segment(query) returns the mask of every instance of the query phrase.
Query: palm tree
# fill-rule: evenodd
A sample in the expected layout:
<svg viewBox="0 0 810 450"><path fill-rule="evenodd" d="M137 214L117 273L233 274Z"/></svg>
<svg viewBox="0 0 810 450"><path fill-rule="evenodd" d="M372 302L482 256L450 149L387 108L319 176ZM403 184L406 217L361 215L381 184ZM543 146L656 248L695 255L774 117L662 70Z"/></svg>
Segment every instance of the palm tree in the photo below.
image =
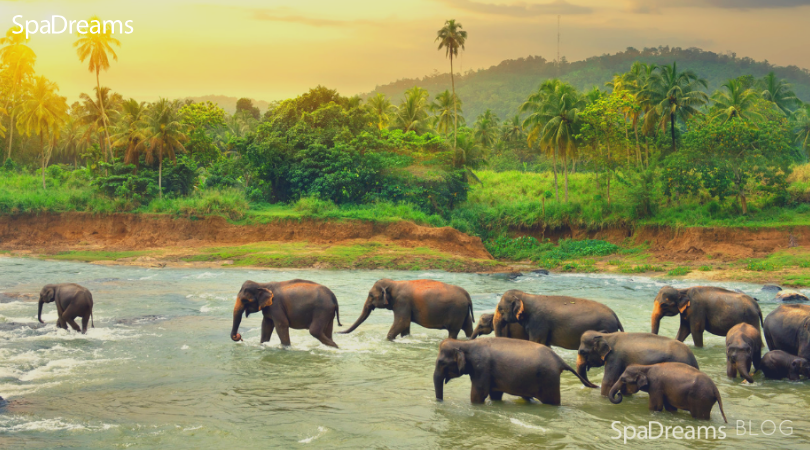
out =
<svg viewBox="0 0 810 450"><path fill-rule="evenodd" d="M479 116L474 126L475 131L474 136L485 148L492 148L498 138L498 126L499 118L488 108L484 113Z"/></svg>
<svg viewBox="0 0 810 450"><path fill-rule="evenodd" d="M0 51L0 64L5 68L4 73L8 83L6 100L3 109L8 110L10 105L19 100L22 96L26 82L34 76L34 66L36 59L36 54L26 44L29 40L22 34L13 34L13 27L7 31L6 36L0 39L0 45L4 45ZM6 160L11 157L13 138L15 109L11 108L9 131L9 139Z"/></svg>
<svg viewBox="0 0 810 450"><path fill-rule="evenodd" d="M182 120L180 109L182 105L178 100L172 101L162 98L149 108L149 112L143 118L144 131L148 145L146 153L146 163L152 164L156 152L159 164L159 194L162 199L162 169L163 161L166 156L175 161L177 151L186 151L182 143L188 140Z"/></svg>
<svg viewBox="0 0 810 450"><path fill-rule="evenodd" d="M680 119L684 121L694 115L699 114L699 108L708 102L708 97L706 93L700 90L700 87L707 88L707 83L705 79L700 78L691 70L680 72L677 68L677 62L669 66L662 66L660 71L653 73L650 77L647 84L641 93L650 103L655 104L655 114L647 114L647 120L658 118L658 126L665 131L668 122L671 130L672 150L676 151L676 120Z"/></svg>
<svg viewBox="0 0 810 450"><path fill-rule="evenodd" d="M752 120L763 120L763 116L754 110L756 103L759 99L759 95L752 89L745 89L743 84L740 80L732 79L721 85L726 91L720 90L716 91L712 96L715 112L712 117L713 120L718 118L722 119L724 123L734 119L739 119L747 121Z"/></svg>
<svg viewBox="0 0 810 450"><path fill-rule="evenodd" d="M501 140L507 142L515 142L521 140L524 136L522 124L520 119L520 115L518 114L507 120L502 124L501 131Z"/></svg>
<svg viewBox="0 0 810 450"><path fill-rule="evenodd" d="M420 131L427 127L429 118L428 111L428 91L419 87L414 87L405 91L405 97L401 105L397 108L396 117L396 124L406 132L413 131Z"/></svg>
<svg viewBox="0 0 810 450"><path fill-rule="evenodd" d="M462 29L462 25L453 19L446 21L444 27L437 32L437 37L435 41L439 42L438 50L446 48L446 56L450 59L451 73L451 82L454 107L454 151L457 144L457 139L458 117L454 79L453 58L458 56L459 47L464 50L467 37L467 32Z"/></svg>
<svg viewBox="0 0 810 450"><path fill-rule="evenodd" d="M544 126L541 132L541 140L548 145L554 145L558 152L562 150L564 178L565 202L569 201L567 156L576 157L576 137L579 121L579 110L585 106L585 100L576 91L574 87L566 83L558 83L553 92L547 96L542 111Z"/></svg>
<svg viewBox="0 0 810 450"><path fill-rule="evenodd" d="M101 70L107 71L110 66L108 52L116 62L118 60L117 55L110 44L116 45L120 47L120 41L112 37L113 28L105 31L102 26L97 33L78 34L79 38L73 45L77 50L77 54L81 62L89 59L89 63L88 68L90 72L95 72L97 84L96 89L97 96L102 92L100 84L99 75ZM108 129L110 125L104 107L104 102L99 99L104 132L109 147L110 139ZM90 24L94 20L101 21L96 15L90 18Z"/></svg>
<svg viewBox="0 0 810 450"><path fill-rule="evenodd" d="M20 113L17 123L18 131L27 135L36 134L39 138L40 146L43 189L46 190L45 177L45 170L55 143L59 136L59 132L66 119L68 108L66 98L57 94L58 87L55 83L48 80L43 76L34 78L29 95L19 106ZM49 138L53 137L46 152L45 140Z"/></svg>
<svg viewBox="0 0 810 450"><path fill-rule="evenodd" d="M95 100L89 95L84 93L80 94L83 114L82 119L83 123L87 125L86 136L88 139L94 134L98 135L99 149L103 152L105 162L112 161L113 155L111 146L103 146L104 142L103 135L107 136L107 142L110 142L109 137L108 128L113 121L111 115L117 114L121 99L120 95L115 93L111 93L109 87L101 87L100 90L96 88Z"/></svg>
<svg viewBox="0 0 810 450"><path fill-rule="evenodd" d="M82 150L86 149L87 145L87 141L83 138L85 134L85 126L79 114L72 108L63 127L61 132L62 140L62 154L67 157L73 159L74 167L78 167L78 159Z"/></svg>
<svg viewBox="0 0 810 450"><path fill-rule="evenodd" d="M446 90L435 97L435 101L431 104L430 108L434 115L433 119L436 130L445 135L449 134L449 130L457 124L460 120L462 127L465 122L461 108L462 104L461 99L455 98L450 91Z"/></svg>
<svg viewBox="0 0 810 450"><path fill-rule="evenodd" d="M125 147L124 154L124 164L134 164L137 172L141 154L145 151L147 142L143 123L148 110L145 102L138 102L132 98L122 103L122 116L117 127L116 132L112 137L112 146L119 147Z"/></svg>
<svg viewBox="0 0 810 450"><path fill-rule="evenodd" d="M810 103L803 105L792 113L792 120L794 127L794 132L796 135L796 143L801 145L805 152L808 150L808 146L810 146Z"/></svg>
<svg viewBox="0 0 810 450"><path fill-rule="evenodd" d="M784 80L777 79L774 72L771 72L763 78L760 83L763 89L761 94L764 99L773 103L775 107L782 111L786 116L790 116L793 107L800 103L792 89L792 86Z"/></svg>
<svg viewBox="0 0 810 450"><path fill-rule="evenodd" d="M379 93L375 96L370 98L366 104L369 110L375 118L376 120L375 126L381 131L389 125L391 119L391 115L395 108L393 106L388 98L383 93Z"/></svg>

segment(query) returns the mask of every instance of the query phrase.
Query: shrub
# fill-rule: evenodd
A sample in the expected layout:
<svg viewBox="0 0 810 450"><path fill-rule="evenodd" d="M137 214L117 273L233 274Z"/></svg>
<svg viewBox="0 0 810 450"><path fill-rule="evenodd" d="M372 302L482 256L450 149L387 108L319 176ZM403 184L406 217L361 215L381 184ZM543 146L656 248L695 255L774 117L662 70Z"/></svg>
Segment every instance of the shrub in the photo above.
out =
<svg viewBox="0 0 810 450"><path fill-rule="evenodd" d="M687 267L684 267L680 266L682 267L677 267L669 271L668 274L670 276L683 276L688 274L692 271Z"/></svg>

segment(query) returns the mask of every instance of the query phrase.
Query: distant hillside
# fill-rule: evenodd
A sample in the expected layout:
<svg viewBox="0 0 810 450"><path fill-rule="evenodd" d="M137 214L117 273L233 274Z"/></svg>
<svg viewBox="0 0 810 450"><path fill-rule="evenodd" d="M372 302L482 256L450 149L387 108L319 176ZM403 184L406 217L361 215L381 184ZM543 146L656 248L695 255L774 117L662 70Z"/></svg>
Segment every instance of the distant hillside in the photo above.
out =
<svg viewBox="0 0 810 450"><path fill-rule="evenodd" d="M231 114L235 113L236 109L236 104L239 98L220 95L205 95L207 96L191 97L185 98L198 102L210 101L217 104L228 113ZM254 106L257 106L263 114L267 109L270 102L252 99Z"/></svg>
<svg viewBox="0 0 810 450"><path fill-rule="evenodd" d="M492 109L501 119L515 115L519 106L544 80L557 76L582 90L597 86L604 90L604 83L610 80L614 74L627 71L635 60L662 65L677 62L680 69L692 69L700 76L707 79L710 91L717 89L728 79L747 74L760 78L771 71L791 82L797 95L804 101L810 101L810 71L795 66L781 67L773 66L766 61L759 62L747 57L737 59L736 54L719 54L694 48L686 49L668 47L646 48L641 51L632 48L614 55L607 54L572 63L563 61L559 68L552 62L538 56L503 61L499 65L476 71L470 71L456 79L456 91L463 103L463 112L469 124L487 109ZM395 105L401 101L404 91L413 86L419 86L428 90L432 99L438 93L451 87L449 72L417 79L404 79L375 88L372 92L362 95L363 99L381 92L388 96Z"/></svg>

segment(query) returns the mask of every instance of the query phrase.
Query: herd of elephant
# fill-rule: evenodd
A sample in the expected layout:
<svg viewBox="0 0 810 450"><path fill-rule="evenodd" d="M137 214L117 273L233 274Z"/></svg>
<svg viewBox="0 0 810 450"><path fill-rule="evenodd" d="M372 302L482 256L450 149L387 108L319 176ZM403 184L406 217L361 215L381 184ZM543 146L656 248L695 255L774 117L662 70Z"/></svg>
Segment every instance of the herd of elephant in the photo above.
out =
<svg viewBox="0 0 810 450"><path fill-rule="evenodd" d="M476 328L471 297L464 288L432 280L396 281L382 278L371 288L359 318L344 333L351 333L378 308L394 311L394 322L387 334L389 340L409 335L412 322L426 328L447 330L450 336L441 342L433 376L436 399L443 400L443 385L453 378L470 375L472 403L501 400L504 393L559 406L561 372L570 371L587 387L596 388L587 378L589 368L605 367L600 393L617 405L625 395L648 391L650 411L689 411L693 418L708 419L716 402L725 421L719 390L709 376L700 371L696 357L683 342L691 333L696 347L703 347L703 332L726 337L727 376L753 382L752 373L761 370L767 378L796 380L810 376L810 305L782 304L764 319L756 299L745 294L717 287L661 288L654 301L650 333L625 331L616 313L604 304L585 299L563 296L534 295L512 289L502 295L494 314L482 314ZM325 345L338 347L332 338L335 317L340 325L338 301L332 291L324 286L304 279L269 283L245 282L236 297L231 340L243 340L238 330L243 317L262 311L261 343L268 342L276 329L283 346L290 345L289 329L304 329ZM43 303L55 302L58 314L57 327L85 332L94 307L91 292L76 284L45 285L40 294L38 316L40 323ZM676 340L657 335L664 316L680 316L680 326ZM551 345L577 351L576 371L551 349ZM762 356L761 329L770 351ZM494 331L496 338L475 339ZM456 340L462 329L469 340ZM82 316L81 330L74 320Z"/></svg>

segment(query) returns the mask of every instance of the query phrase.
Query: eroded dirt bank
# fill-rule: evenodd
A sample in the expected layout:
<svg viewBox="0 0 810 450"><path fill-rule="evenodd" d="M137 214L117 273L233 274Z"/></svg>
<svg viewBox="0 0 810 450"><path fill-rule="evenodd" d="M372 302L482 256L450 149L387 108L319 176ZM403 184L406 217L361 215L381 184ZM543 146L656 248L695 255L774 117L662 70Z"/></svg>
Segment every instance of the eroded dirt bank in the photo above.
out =
<svg viewBox="0 0 810 450"><path fill-rule="evenodd" d="M214 247L224 245L240 245L258 242L307 242L323 244L339 244L346 241L369 240L393 242L402 247L425 247L445 253L471 258L492 260L492 257L483 245L480 238L470 236L448 227L442 228L423 227L409 222L375 223L361 221L281 220L266 224L248 225L234 225L219 217L194 220L156 215L141 215L125 214L97 215L82 213L0 216L0 250L27 250L49 253L81 249L138 250L171 247Z"/></svg>
<svg viewBox="0 0 810 450"><path fill-rule="evenodd" d="M777 251L799 246L804 247L810 246L810 227L802 226L779 228L709 228L697 227L676 229L668 227L641 226L634 228L612 228L596 231L567 227L555 230L529 229L513 231L515 235L529 235L541 239L548 238L555 242L562 238L585 239L600 239L619 244L628 241L634 245L648 244L650 253L660 261L697 261L708 259L728 261L746 258L761 258Z"/></svg>

